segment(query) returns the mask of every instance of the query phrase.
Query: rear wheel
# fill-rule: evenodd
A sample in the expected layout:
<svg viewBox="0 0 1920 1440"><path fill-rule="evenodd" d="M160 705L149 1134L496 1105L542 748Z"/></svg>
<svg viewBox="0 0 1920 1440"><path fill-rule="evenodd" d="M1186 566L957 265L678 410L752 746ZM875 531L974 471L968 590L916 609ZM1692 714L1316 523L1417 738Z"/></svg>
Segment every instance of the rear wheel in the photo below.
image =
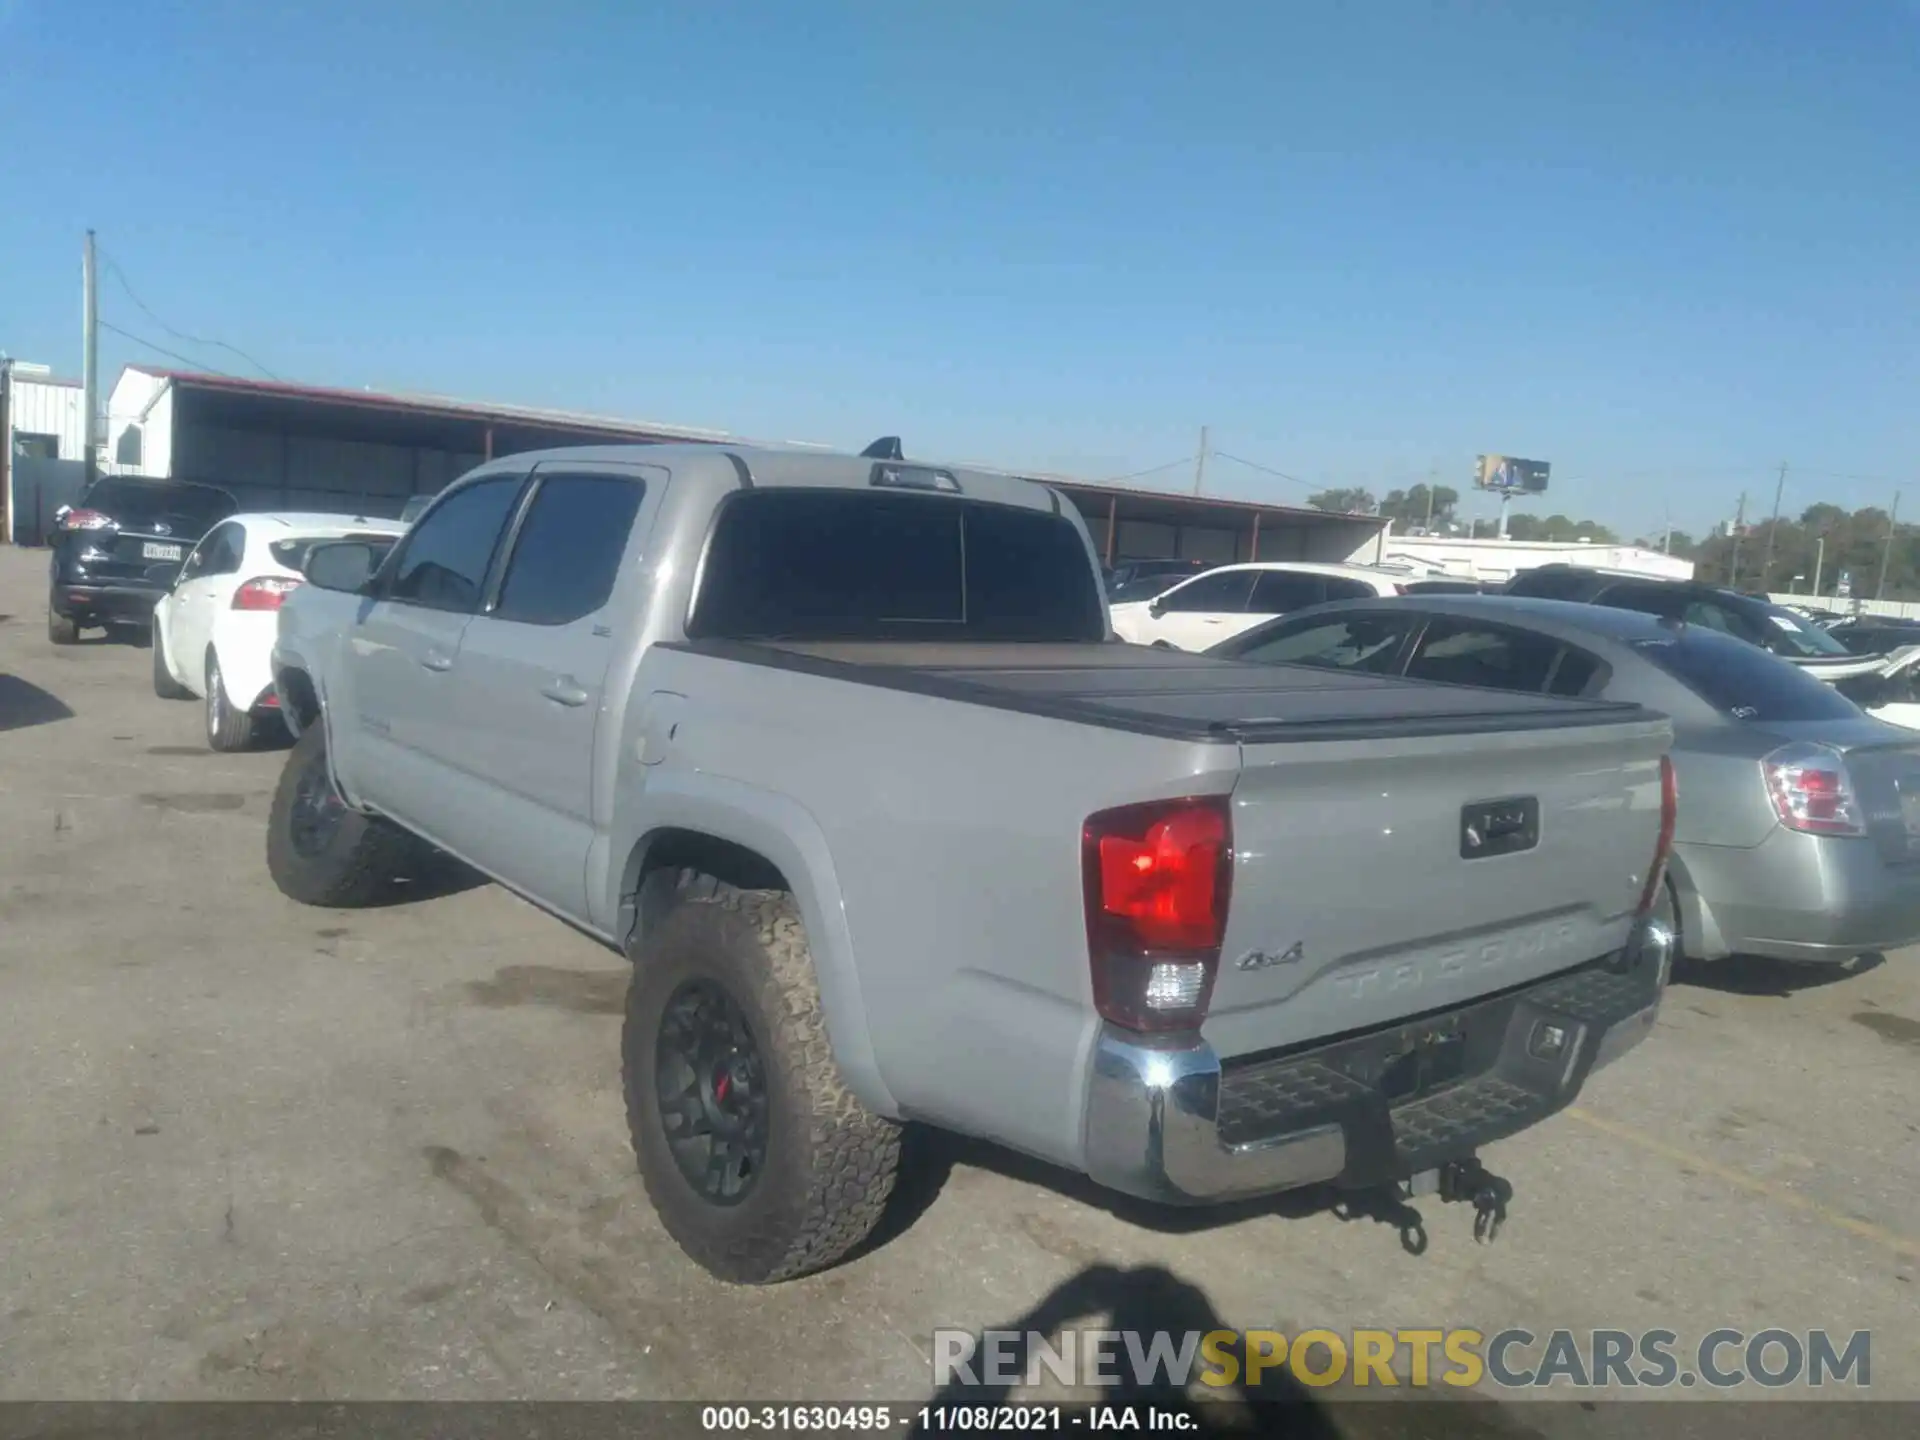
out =
<svg viewBox="0 0 1920 1440"><path fill-rule="evenodd" d="M206 683L205 708L209 744L212 749L222 752L244 751L252 745L255 737L255 722L249 710L236 708L227 696L216 653L210 648L207 654L205 667Z"/></svg>
<svg viewBox="0 0 1920 1440"><path fill-rule="evenodd" d="M267 858L269 873L282 893L302 904L331 908L359 908L385 897L395 880L420 860L425 847L411 835L377 817L363 815L347 807L333 780L327 755L324 726L317 718L294 745L274 795L268 823Z"/></svg>
<svg viewBox="0 0 1920 1440"><path fill-rule="evenodd" d="M882 1215L899 1167L899 1127L867 1109L845 1086L828 1038L810 951L792 896L780 891L741 890L690 871L681 876L675 905L649 932L630 984L623 1036L623 1079L631 1136L644 1184L666 1230L692 1259L723 1281L764 1285L834 1265L867 1238Z"/></svg>
<svg viewBox="0 0 1920 1440"><path fill-rule="evenodd" d="M61 615L52 608L50 603L48 613L48 634L50 642L56 645L71 645L78 642L80 635L80 625L75 618Z"/></svg>
<svg viewBox="0 0 1920 1440"><path fill-rule="evenodd" d="M155 693L159 698L170 700L193 699L191 692L174 679L168 665L164 636L157 617L151 625L151 647L153 666L153 685Z"/></svg>

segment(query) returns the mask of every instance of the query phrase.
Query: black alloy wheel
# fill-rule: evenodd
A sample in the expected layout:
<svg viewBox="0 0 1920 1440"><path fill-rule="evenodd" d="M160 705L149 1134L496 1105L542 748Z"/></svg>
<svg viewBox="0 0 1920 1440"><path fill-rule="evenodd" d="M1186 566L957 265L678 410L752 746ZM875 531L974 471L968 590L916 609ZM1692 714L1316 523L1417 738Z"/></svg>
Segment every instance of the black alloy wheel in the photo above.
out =
<svg viewBox="0 0 1920 1440"><path fill-rule="evenodd" d="M766 1164L769 1128L766 1076L761 1054L742 1010L718 984L701 978L682 985L669 1000L660 1023L656 1054L656 1089L660 1119L675 1163L688 1184L710 1204L736 1206L751 1193Z"/></svg>

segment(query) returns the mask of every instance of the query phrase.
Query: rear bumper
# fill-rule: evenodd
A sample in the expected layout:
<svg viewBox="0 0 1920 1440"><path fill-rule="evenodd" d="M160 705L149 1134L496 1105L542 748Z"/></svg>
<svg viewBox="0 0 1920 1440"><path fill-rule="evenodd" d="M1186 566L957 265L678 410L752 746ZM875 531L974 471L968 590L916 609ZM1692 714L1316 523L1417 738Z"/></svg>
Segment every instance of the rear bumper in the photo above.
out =
<svg viewBox="0 0 1920 1440"><path fill-rule="evenodd" d="M1095 1181L1124 1193L1171 1203L1205 1203L1326 1183L1355 1188L1407 1178L1526 1128L1571 1104L1590 1074L1640 1042L1651 1031L1670 968L1672 936L1657 923L1644 922L1628 949L1530 986L1302 1051L1224 1067L1210 1046L1193 1035L1156 1041L1106 1027L1093 1054L1084 1142L1086 1169ZM1422 1070L1445 1079L1423 1084Z"/></svg>
<svg viewBox="0 0 1920 1440"><path fill-rule="evenodd" d="M1820 837L1777 829L1762 845L1749 849L1684 846L1685 870L1726 952L1788 960L1841 963L1859 954L1895 950L1920 939L1920 875L1913 866L1888 865L1872 839L1861 837Z"/></svg>
<svg viewBox="0 0 1920 1440"><path fill-rule="evenodd" d="M63 583L56 579L50 588L49 603L55 614L70 618L87 617L128 621L149 619L164 590L128 582L104 583Z"/></svg>

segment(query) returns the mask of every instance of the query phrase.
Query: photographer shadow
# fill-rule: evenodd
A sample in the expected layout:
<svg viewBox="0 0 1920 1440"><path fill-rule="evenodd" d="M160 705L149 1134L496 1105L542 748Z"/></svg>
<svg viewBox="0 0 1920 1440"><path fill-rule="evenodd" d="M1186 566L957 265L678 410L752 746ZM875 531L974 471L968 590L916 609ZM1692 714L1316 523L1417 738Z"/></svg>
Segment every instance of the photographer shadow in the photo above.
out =
<svg viewBox="0 0 1920 1440"><path fill-rule="evenodd" d="M984 1336L977 1336L966 1369L939 1389L926 1406L935 1427L942 1411L1034 1402L1014 1393L1031 1380L1051 1373L1030 1347L1030 1337L1039 1336L1058 1348L1061 1329L1109 1330L1138 1337L1132 1350L1123 1340L1112 1345L1103 1372L1116 1377L1090 1396L1081 1388L1070 1403L1075 1411L1131 1408L1139 1430L1210 1436L1284 1435L1309 1440L1380 1440L1418 1435L1458 1436L1466 1440L1536 1440L1541 1432L1512 1418L1501 1404L1470 1398L1439 1398L1431 1392L1381 1391L1354 1399L1341 1381L1326 1388L1307 1386L1285 1365L1264 1364L1249 1384L1244 1346L1238 1337L1224 1350L1234 1358L1217 1388L1196 1383L1219 1359L1194 1346L1191 1372L1175 1376L1164 1362L1140 1374L1130 1358L1133 1350L1151 1359L1156 1332L1165 1335L1177 1353L1191 1337L1231 1331L1203 1290L1161 1266L1122 1267L1095 1263L1055 1287L1026 1313L992 1330L1007 1332L990 1352ZM915 1426L914 1436L940 1433L931 1426Z"/></svg>

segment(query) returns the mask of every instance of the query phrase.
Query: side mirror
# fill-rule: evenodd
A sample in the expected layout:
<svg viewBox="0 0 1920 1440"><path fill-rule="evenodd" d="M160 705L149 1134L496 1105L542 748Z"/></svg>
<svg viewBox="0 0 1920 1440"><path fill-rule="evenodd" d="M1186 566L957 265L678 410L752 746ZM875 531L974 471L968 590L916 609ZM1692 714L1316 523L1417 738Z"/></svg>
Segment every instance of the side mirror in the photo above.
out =
<svg viewBox="0 0 1920 1440"><path fill-rule="evenodd" d="M1148 610L1150 615L1155 618L1161 617L1165 612L1167 607L1164 597L1157 597L1149 603Z"/></svg>
<svg viewBox="0 0 1920 1440"><path fill-rule="evenodd" d="M56 509L52 516L52 523L57 526L63 522L73 507L68 504L63 504Z"/></svg>
<svg viewBox="0 0 1920 1440"><path fill-rule="evenodd" d="M148 566L144 572L144 579L153 584L163 586L170 591L177 585L182 567L176 563L163 563Z"/></svg>
<svg viewBox="0 0 1920 1440"><path fill-rule="evenodd" d="M314 546L308 555L303 569L308 582L322 589L347 593L361 593L378 567L381 556L372 546L359 542L336 542Z"/></svg>

